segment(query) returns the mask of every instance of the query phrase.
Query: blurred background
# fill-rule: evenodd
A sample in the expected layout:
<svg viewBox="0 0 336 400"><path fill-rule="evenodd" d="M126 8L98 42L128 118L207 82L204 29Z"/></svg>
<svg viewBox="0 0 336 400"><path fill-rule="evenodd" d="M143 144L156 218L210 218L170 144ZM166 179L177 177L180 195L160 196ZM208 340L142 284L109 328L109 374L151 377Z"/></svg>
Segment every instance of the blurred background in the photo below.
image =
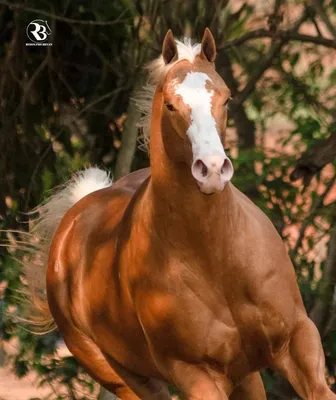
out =
<svg viewBox="0 0 336 400"><path fill-rule="evenodd" d="M0 229L27 230L28 212L48 196L52 188L68 179L76 169L95 164L111 171L116 179L150 163L142 144L142 133L138 125L141 116L132 99L147 79L143 66L159 54L163 37L169 27L177 37L191 36L199 41L206 26L210 27L216 40L218 51L216 67L234 96L230 104L226 146L235 168L233 183L267 213L285 242L294 265L307 311L320 331L327 360L326 374L331 387L335 389L336 343L336 194L335 175L336 141L336 0L251 0L247 1L209 0L42 0L0 1ZM57 399L109 399L113 398L90 379L66 350L57 331L39 337L33 334L16 318L23 315L20 293L25 284L21 265L26 254L14 250L15 235L1 232L0 263L0 400ZM269 399L297 399L291 388L280 378L267 369L263 375ZM27 27L35 19L47 21L51 46L28 46Z"/></svg>

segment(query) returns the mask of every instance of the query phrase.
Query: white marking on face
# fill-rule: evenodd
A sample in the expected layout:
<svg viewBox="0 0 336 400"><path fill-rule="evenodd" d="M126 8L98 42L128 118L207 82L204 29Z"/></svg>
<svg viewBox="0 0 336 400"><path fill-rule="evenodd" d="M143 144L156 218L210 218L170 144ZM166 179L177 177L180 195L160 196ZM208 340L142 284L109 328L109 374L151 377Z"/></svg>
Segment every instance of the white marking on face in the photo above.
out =
<svg viewBox="0 0 336 400"><path fill-rule="evenodd" d="M218 132L215 120L211 112L213 91L206 88L206 84L209 80L211 83L211 79L207 74L200 72L189 72L181 84L176 85L175 93L182 97L184 104L189 106L191 110L191 124L187 131L187 134L191 142L194 159L198 158L201 155L210 155L215 152L218 154L225 154Z"/></svg>

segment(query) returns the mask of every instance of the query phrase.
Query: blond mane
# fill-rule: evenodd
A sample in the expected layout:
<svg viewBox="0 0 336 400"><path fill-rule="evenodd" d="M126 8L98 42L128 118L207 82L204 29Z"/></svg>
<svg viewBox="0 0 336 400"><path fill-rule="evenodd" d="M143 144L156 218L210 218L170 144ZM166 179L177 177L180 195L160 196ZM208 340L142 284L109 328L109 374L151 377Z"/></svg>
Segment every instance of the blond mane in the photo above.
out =
<svg viewBox="0 0 336 400"><path fill-rule="evenodd" d="M136 92L133 100L137 109L139 110L142 115L138 124L138 126L141 130L141 137L140 135L141 146L148 150L152 112L152 106L155 90L157 86L165 77L170 69L178 62L182 60L189 60L192 64L201 51L201 44L197 43L193 44L191 38L185 38L181 41L176 39L176 43L178 52L178 58L176 61L169 64L165 64L162 55L145 66L145 68L148 72L149 77L146 85L137 93Z"/></svg>

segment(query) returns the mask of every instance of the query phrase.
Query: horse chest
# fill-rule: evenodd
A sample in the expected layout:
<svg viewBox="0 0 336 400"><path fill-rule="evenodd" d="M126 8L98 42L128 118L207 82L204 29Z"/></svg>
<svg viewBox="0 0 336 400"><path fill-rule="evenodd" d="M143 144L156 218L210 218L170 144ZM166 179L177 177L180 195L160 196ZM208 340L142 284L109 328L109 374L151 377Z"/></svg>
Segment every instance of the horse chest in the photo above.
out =
<svg viewBox="0 0 336 400"><path fill-rule="evenodd" d="M147 287L142 289L137 297L137 308L144 331L153 349L162 355L214 365L218 365L225 369L231 369L230 365L235 365L235 369L242 370L251 366L257 367L266 365L269 356L279 351L286 344L290 331L290 317L282 310L281 297L273 293L271 298L268 291L259 290L255 293L252 289L233 281L229 290L218 283L209 281L199 274L183 273L175 266L163 280L163 285L152 282L150 291Z"/></svg>
<svg viewBox="0 0 336 400"><path fill-rule="evenodd" d="M175 280L173 284L166 284L165 289L153 290L144 289L137 294L137 309L143 329L154 351L160 353L160 357L164 356L200 362L206 360L222 364L229 364L236 358L240 351L240 336L224 299L217 296L206 283L198 282L194 286L186 283L180 278Z"/></svg>

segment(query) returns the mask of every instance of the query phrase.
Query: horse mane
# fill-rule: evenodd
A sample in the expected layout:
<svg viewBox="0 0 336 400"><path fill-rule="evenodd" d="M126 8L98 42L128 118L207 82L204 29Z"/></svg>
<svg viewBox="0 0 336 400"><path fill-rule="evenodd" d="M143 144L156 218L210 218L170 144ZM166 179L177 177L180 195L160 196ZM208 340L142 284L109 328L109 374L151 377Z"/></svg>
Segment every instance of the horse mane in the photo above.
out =
<svg viewBox="0 0 336 400"><path fill-rule="evenodd" d="M178 57L176 61L166 65L161 54L158 58L145 65L145 68L148 72L149 77L146 85L136 93L133 99L136 107L141 114L141 117L137 125L141 131L140 139L143 147L147 150L149 146L150 128L152 113L152 108L155 91L158 84L162 82L171 68L178 62L182 60L187 60L192 63L193 63L195 59L201 52L201 43L195 43L193 44L191 39L186 37L182 40L175 40L176 42L178 53Z"/></svg>

